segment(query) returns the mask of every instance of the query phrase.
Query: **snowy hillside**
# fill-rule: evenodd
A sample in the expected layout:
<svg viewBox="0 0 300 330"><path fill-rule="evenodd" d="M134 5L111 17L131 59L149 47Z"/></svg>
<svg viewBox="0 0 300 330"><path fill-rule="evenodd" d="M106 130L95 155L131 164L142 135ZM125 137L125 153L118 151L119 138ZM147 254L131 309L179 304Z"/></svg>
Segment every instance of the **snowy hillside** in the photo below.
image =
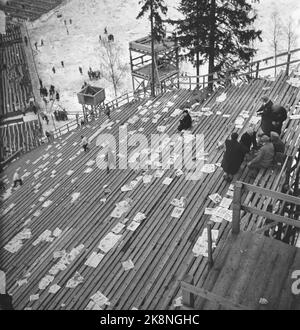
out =
<svg viewBox="0 0 300 330"><path fill-rule="evenodd" d="M53 84L61 90L61 104L70 111L77 111L82 110L77 102L76 94L80 89L84 81L88 81L87 72L90 66L94 70L100 69L102 63L99 48L99 35L103 35L105 26L114 36L116 41L122 47L122 61L129 63L128 43L149 33L149 25L147 20L135 20L139 10L138 0L68 0L50 15L46 15L36 22L28 24L32 44L38 42L39 46L36 55L37 67L40 75L46 86ZM253 4L258 11L259 15L257 26L265 32L263 36L267 38L270 24L268 19L275 3L281 14L286 18L291 14L299 25L300 13L300 0L279 0L275 2L270 0L261 0L259 4ZM92 84L106 88L108 100L114 98L111 84L105 78ZM257 45L260 49L257 56L259 58L272 55L267 39L261 44ZM131 90L131 77L129 71L124 79L120 94ZM178 16L175 8L178 0L167 0L166 2L169 6L169 16L173 17ZM181 70L194 74L194 69L188 64L184 63ZM84 76L79 73L79 65L83 68ZM44 39L44 46L40 46L41 39ZM54 65L56 69L56 73L51 72ZM64 69L60 64L64 61ZM203 67L202 74L206 73Z"/></svg>

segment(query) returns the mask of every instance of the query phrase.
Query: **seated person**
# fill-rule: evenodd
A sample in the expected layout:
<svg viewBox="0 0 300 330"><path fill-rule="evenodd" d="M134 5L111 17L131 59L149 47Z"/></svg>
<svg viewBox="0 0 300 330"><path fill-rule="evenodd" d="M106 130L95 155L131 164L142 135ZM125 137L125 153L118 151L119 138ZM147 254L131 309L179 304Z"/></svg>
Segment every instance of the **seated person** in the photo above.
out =
<svg viewBox="0 0 300 330"><path fill-rule="evenodd" d="M255 132L253 127L251 125L247 130L242 136L240 140L240 143L244 146L248 154L251 150L251 146L254 149L258 149L256 136L256 132Z"/></svg>
<svg viewBox="0 0 300 330"><path fill-rule="evenodd" d="M285 154L285 145L280 138L278 133L272 131L271 134L271 141L274 147L275 157L274 155L274 160L275 164L279 164L279 165L284 163L285 157L284 152Z"/></svg>
<svg viewBox="0 0 300 330"><path fill-rule="evenodd" d="M287 118L287 112L285 108L279 105L273 105L272 108L272 130L280 135L282 130L282 127L284 122Z"/></svg>
<svg viewBox="0 0 300 330"><path fill-rule="evenodd" d="M247 151L243 145L238 142L238 134L236 133L232 133L230 141L228 138L225 142L225 145L226 149L223 158L222 163L222 167L225 173L224 177L228 182L232 181L234 175L239 171L240 167L244 160L245 155Z"/></svg>
<svg viewBox="0 0 300 330"><path fill-rule="evenodd" d="M273 164L274 157L275 153L274 147L270 140L269 136L264 135L261 139L262 146L258 153L254 159L248 163L248 167L251 169L255 169L268 168L272 166Z"/></svg>
<svg viewBox="0 0 300 330"><path fill-rule="evenodd" d="M187 110L184 110L183 112L183 116L180 120L180 125L179 123L178 131L181 132L183 130L187 130L191 128L192 126L192 119L190 115Z"/></svg>

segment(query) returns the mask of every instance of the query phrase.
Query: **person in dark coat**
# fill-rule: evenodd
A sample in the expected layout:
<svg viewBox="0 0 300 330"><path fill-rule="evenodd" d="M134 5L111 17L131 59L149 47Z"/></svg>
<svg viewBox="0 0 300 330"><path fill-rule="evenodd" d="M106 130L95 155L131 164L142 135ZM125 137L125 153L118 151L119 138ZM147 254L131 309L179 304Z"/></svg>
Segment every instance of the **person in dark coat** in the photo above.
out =
<svg viewBox="0 0 300 330"><path fill-rule="evenodd" d="M58 91L56 93L56 99L59 103L60 99L60 95Z"/></svg>
<svg viewBox="0 0 300 330"><path fill-rule="evenodd" d="M12 302L13 300L12 301L12 296L11 296L7 293L3 294L0 294L0 310L14 310Z"/></svg>
<svg viewBox="0 0 300 330"><path fill-rule="evenodd" d="M262 100L264 102L263 104L257 112L257 114L261 116L261 126L260 128L262 132L260 135L265 135L270 136L270 132L272 131L272 117L273 109L272 111L273 103L273 102L266 97L263 97Z"/></svg>
<svg viewBox="0 0 300 330"><path fill-rule="evenodd" d="M55 75L56 71L55 67L52 67L52 71Z"/></svg>
<svg viewBox="0 0 300 330"><path fill-rule="evenodd" d="M284 143L280 138L279 134L276 132L272 131L271 134L271 141L274 147L274 154L275 152L274 160L275 164L283 164L286 157L285 156L285 145Z"/></svg>
<svg viewBox="0 0 300 330"><path fill-rule="evenodd" d="M287 118L287 112L285 108L279 105L273 105L272 110L272 130L280 135L281 135L282 127L284 122Z"/></svg>
<svg viewBox="0 0 300 330"><path fill-rule="evenodd" d="M184 110L182 119L181 119L178 127L178 131L181 132L183 130L187 130L191 128L192 126L192 119L190 115L187 110Z"/></svg>
<svg viewBox="0 0 300 330"><path fill-rule="evenodd" d="M238 142L238 134L236 133L232 133L230 141L228 138L225 142L225 145L226 149L224 154L222 163L222 167L225 173L224 177L228 182L232 181L234 175L239 171L240 167L244 160L245 155L247 151L245 147Z"/></svg>
<svg viewBox="0 0 300 330"><path fill-rule="evenodd" d="M258 148L257 144L256 133L251 125L247 130L242 136L240 140L241 145L243 145L248 154L251 150L251 148L256 149Z"/></svg>
<svg viewBox="0 0 300 330"><path fill-rule="evenodd" d="M24 38L24 40L27 47L28 45L28 39L26 35Z"/></svg>

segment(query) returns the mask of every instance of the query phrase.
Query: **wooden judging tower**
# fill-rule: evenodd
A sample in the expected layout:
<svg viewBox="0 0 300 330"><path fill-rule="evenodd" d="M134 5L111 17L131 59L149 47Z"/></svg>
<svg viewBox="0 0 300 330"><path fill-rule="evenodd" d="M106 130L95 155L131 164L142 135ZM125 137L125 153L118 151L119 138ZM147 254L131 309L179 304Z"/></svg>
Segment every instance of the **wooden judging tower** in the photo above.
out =
<svg viewBox="0 0 300 330"><path fill-rule="evenodd" d="M105 95L105 91L103 88L87 85L77 94L78 100L78 101L82 106L84 118L86 118L86 116L90 114L92 116L97 115L98 111L100 115L100 112L101 108L104 108L104 102L106 97Z"/></svg>
<svg viewBox="0 0 300 330"><path fill-rule="evenodd" d="M155 42L154 49L154 63L155 67L154 74L156 94L166 90L168 86L168 82L171 78L179 75L179 64L178 55L179 47L175 38L171 37L167 37L160 42ZM130 59L133 88L134 91L144 91L145 93L150 90L152 75L152 60L151 41L151 37L148 36L129 43Z"/></svg>

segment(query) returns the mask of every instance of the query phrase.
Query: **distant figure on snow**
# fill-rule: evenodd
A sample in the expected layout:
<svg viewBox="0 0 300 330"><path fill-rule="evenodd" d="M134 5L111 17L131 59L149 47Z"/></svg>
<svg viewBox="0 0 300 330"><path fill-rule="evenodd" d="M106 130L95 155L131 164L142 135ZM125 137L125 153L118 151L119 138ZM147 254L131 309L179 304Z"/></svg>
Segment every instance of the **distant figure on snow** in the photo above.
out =
<svg viewBox="0 0 300 330"><path fill-rule="evenodd" d="M81 75L83 75L83 71L82 67L79 67L79 71Z"/></svg>
<svg viewBox="0 0 300 330"><path fill-rule="evenodd" d="M64 61L61 61L61 65L64 69Z"/></svg>
<svg viewBox="0 0 300 330"><path fill-rule="evenodd" d="M38 49L38 44L39 43L35 42L35 47L37 51Z"/></svg>
<svg viewBox="0 0 300 330"><path fill-rule="evenodd" d="M56 71L56 70L54 66L52 67L52 71L55 75Z"/></svg>

